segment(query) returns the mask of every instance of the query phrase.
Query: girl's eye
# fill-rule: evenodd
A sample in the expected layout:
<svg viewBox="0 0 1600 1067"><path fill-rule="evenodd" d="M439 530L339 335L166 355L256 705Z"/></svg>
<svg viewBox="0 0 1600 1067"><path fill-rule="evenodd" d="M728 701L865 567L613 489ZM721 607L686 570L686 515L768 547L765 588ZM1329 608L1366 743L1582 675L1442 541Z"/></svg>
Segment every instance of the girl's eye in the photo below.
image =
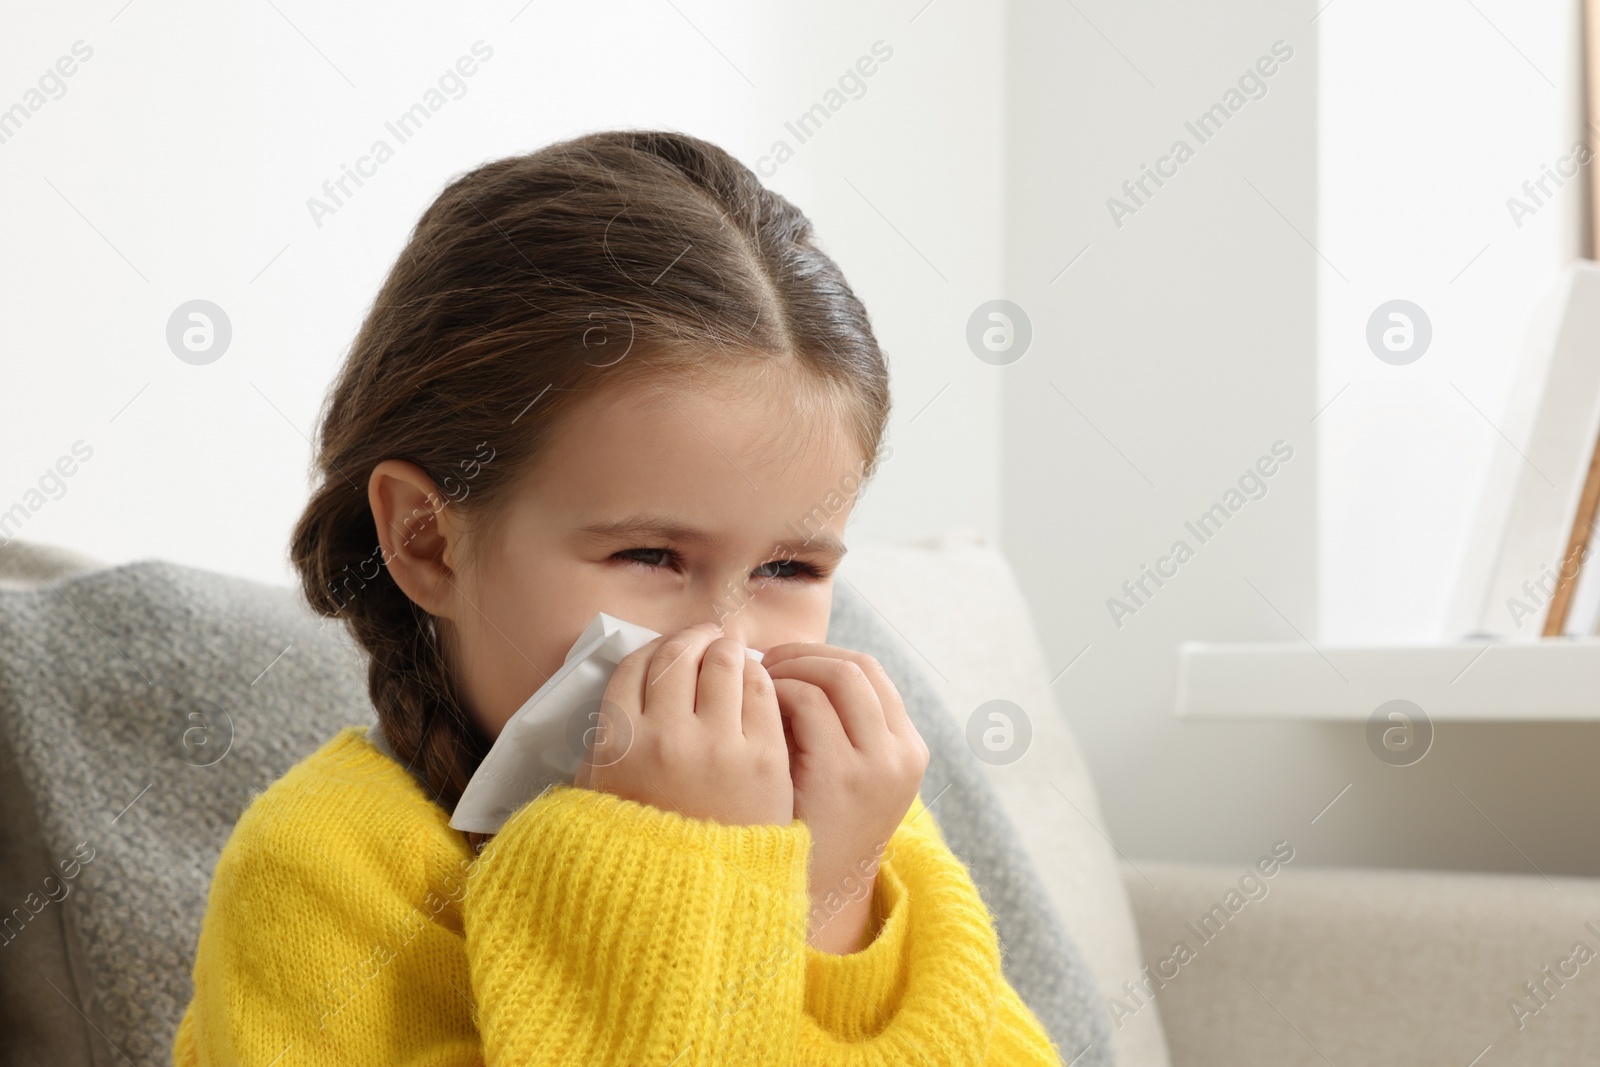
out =
<svg viewBox="0 0 1600 1067"><path fill-rule="evenodd" d="M785 581L798 581L822 577L818 569L811 565L798 560L789 559L770 561L757 568L755 572L756 577Z"/></svg>
<svg viewBox="0 0 1600 1067"><path fill-rule="evenodd" d="M672 549L654 548L635 548L621 551L615 554L614 558L620 558L628 562L632 562L649 569L658 569L661 563L677 564L678 560L677 554Z"/></svg>
<svg viewBox="0 0 1600 1067"><path fill-rule="evenodd" d="M769 561L757 567L753 573L754 578L785 582L797 582L819 579L826 576L826 572L811 564L795 559ZM614 558L651 570L681 567L682 561L677 552L669 548L635 548L616 552Z"/></svg>

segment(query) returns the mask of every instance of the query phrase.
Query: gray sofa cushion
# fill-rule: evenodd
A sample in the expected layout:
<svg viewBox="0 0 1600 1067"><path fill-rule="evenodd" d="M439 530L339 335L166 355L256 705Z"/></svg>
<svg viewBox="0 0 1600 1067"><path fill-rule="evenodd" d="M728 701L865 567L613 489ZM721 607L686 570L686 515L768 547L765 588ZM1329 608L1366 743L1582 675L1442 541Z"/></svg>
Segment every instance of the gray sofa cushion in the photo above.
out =
<svg viewBox="0 0 1600 1067"><path fill-rule="evenodd" d="M8 909L0 946L0 1064L168 1064L171 1037L190 996L192 959L212 868L238 815L253 797L345 724L373 722L361 656L342 630L305 610L296 591L156 560L59 576L31 588L0 582L0 784L0 907ZM1011 825L935 692L848 583L836 585L828 640L875 654L895 681L933 756L921 789L954 852L967 864L996 918L1008 978L1070 1059L1088 1048L1076 1067L1109 1062L1098 992L1051 908Z"/></svg>

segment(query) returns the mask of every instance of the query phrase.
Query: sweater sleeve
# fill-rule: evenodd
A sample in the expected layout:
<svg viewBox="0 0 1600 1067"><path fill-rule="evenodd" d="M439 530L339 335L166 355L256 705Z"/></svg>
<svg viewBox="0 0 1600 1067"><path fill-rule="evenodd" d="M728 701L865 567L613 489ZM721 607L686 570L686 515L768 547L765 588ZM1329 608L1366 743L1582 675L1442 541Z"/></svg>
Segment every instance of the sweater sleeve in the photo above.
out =
<svg viewBox="0 0 1600 1067"><path fill-rule="evenodd" d="M513 815L483 853L463 907L466 949L486 1064L567 1064L780 1065L793 1063L803 1003L809 831L804 824L733 826L694 818L590 789L557 784Z"/></svg>
<svg viewBox="0 0 1600 1067"><path fill-rule="evenodd" d="M841 956L806 947L806 1019L802 1021L800 1064L932 1063L998 1067L1060 1067L1059 1051L1037 1019L1004 978L991 918L965 868L947 847L932 815L917 797L880 861L874 892L874 914L879 926L875 938L860 951Z"/></svg>
<svg viewBox="0 0 1600 1067"><path fill-rule="evenodd" d="M174 1037L173 1062L177 1067L294 1067L334 1063L363 1067L463 1067L481 1062L458 919L465 872L444 869L437 838L424 825L383 803L394 798L296 768L253 802L240 819L216 863L193 966L194 992Z"/></svg>

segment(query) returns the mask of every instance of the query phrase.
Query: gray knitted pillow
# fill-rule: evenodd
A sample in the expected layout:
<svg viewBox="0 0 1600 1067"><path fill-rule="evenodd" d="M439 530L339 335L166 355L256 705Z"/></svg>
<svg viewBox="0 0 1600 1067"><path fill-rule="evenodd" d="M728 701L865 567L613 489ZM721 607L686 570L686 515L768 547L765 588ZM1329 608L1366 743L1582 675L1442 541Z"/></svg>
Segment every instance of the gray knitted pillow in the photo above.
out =
<svg viewBox="0 0 1600 1067"><path fill-rule="evenodd" d="M170 1063L170 1040L190 996L192 960L212 869L233 824L250 799L344 725L373 721L361 657L340 627L322 622L301 605L296 591L164 562L146 561L82 573L31 588L0 588L0 811L0 1033L0 1064L102 1065ZM836 587L828 641L872 653L892 676L933 756L921 790L952 849L969 867L998 923L1006 975L1070 1059L1093 1043L1077 1067L1110 1062L1094 982L1062 929L1009 822L934 691L847 583Z"/></svg>

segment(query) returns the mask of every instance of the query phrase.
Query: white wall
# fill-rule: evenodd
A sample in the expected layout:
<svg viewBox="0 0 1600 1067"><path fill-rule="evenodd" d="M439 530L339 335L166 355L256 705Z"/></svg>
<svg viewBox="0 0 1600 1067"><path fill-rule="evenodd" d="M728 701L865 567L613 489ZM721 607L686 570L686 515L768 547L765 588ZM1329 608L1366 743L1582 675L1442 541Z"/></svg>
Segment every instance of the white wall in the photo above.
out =
<svg viewBox="0 0 1600 1067"><path fill-rule="evenodd" d="M1057 5L1019 0L1008 8L1007 295L1032 315L1036 350L995 374L1004 384L1004 546L1023 580L1051 662L1062 673L1053 690L1089 754L1112 836L1128 856L1247 863L1281 837L1296 845L1298 863L1600 873L1589 835L1573 830L1600 802L1591 765L1600 727L1438 723L1433 751L1415 767L1391 768L1371 755L1360 724L1182 723L1172 717L1179 641L1318 641L1319 599L1353 604L1337 573L1319 598L1319 558L1339 558L1318 534L1340 516L1319 516L1318 351L1318 246L1342 237L1318 233L1318 23L1331 24L1365 0L1312 1L1233 0L1138 9L1103 2ZM1280 38L1295 50L1259 99L1247 101L1205 145L1183 129ZM1280 439L1295 456L1203 546L1184 528ZM1186 135L1195 154L1118 229L1105 201ZM1105 602L1182 537L1196 553L1119 628ZM1396 285L1450 256L1422 240L1365 257ZM1492 91L1530 76L1510 49L1476 74ZM1514 35L1519 29L1514 6L1479 5ZM1486 126L1465 160L1493 152L1497 127ZM1392 566L1379 541L1368 539L1368 568ZM1395 613L1425 622L1434 606L1403 602ZM1471 331L1465 310L1440 330ZM1357 604L1373 620L1386 614L1370 597ZM1051 280L1087 243L1089 250L1058 280ZM1429 477L1408 457L1408 478ZM1416 553L1401 530L1398 551Z"/></svg>
<svg viewBox="0 0 1600 1067"><path fill-rule="evenodd" d="M943 5L919 16L920 5L746 5L681 1L598 6L503 3L459 9L425 5L150 5L111 2L92 11L36 6L14 17L0 40L0 108L8 107L77 40L93 53L0 149L0 196L8 207L0 279L6 417L0 421L0 510L26 499L42 474L80 438L93 453L14 533L115 562L153 556L276 582L291 582L285 542L306 495L310 436L325 389L415 218L449 178L481 162L599 127L665 125L708 137L755 166L792 119L813 105L880 39L894 54L769 181L805 209L867 303L893 365L892 455L851 525L861 535L890 536L959 524L998 535L998 383L963 352L959 311L998 290L1001 252L1002 22L998 1ZM432 117L348 201L318 226L306 206L480 38L494 53ZM199 297L221 305L234 326L230 350L207 367L181 363L165 345L166 320L179 303Z"/></svg>

